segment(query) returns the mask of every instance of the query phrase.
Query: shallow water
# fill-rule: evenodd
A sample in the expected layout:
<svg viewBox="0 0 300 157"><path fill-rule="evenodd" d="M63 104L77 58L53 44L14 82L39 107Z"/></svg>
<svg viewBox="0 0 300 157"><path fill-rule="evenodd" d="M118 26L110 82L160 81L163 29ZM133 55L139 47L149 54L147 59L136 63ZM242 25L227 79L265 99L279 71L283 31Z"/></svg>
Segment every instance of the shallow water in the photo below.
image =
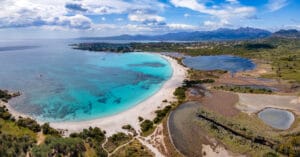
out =
<svg viewBox="0 0 300 157"><path fill-rule="evenodd" d="M155 54L139 53L130 53L122 54L99 52L91 52L71 49L68 45L72 43L76 43L81 41L63 40L28 40L26 41L20 41L0 42L0 47L6 47L0 53L0 89L6 89L22 92L22 96L10 101L11 106L17 111L34 117L41 121L48 121L52 122L65 121L76 121L92 119L112 115L121 112L134 106L155 93L172 74L172 68L166 60Z"/></svg>
<svg viewBox="0 0 300 157"><path fill-rule="evenodd" d="M276 109L272 108L267 108L260 112L259 111L258 117L263 120L266 124L274 128L284 130L288 129L293 123L295 119L294 114L290 112L285 110Z"/></svg>
<svg viewBox="0 0 300 157"><path fill-rule="evenodd" d="M197 124L198 122L197 112L200 106L200 104L196 102L187 102L183 104L182 104L174 110L171 113L169 117L168 122L170 136L174 145L180 152L186 156L196 157L197 156L202 156L203 154L201 147L202 147L202 144L208 144L205 131Z"/></svg>
<svg viewBox="0 0 300 157"><path fill-rule="evenodd" d="M187 56L183 61L184 62L182 63L191 68L199 70L224 70L234 73L241 71L251 70L255 68L255 65L251 60L244 58L228 55L217 55L215 56L203 56L191 57Z"/></svg>

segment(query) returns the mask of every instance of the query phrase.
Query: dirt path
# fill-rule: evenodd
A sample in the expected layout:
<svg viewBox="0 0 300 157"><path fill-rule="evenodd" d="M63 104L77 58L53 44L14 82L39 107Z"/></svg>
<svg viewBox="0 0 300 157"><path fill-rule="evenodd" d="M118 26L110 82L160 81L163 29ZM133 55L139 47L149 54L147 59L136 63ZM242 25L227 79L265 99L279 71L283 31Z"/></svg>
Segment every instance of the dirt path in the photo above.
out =
<svg viewBox="0 0 300 157"><path fill-rule="evenodd" d="M37 145L39 145L43 143L44 143L44 142L46 138L46 137L41 130L39 133L38 131L37 138Z"/></svg>
<svg viewBox="0 0 300 157"><path fill-rule="evenodd" d="M108 157L113 155L115 153L120 149L124 147L134 141L136 138L135 137L133 138L129 141L128 142L117 147L114 151L110 153L104 148L104 143L103 145L103 149L108 153ZM105 144L107 142L106 140Z"/></svg>

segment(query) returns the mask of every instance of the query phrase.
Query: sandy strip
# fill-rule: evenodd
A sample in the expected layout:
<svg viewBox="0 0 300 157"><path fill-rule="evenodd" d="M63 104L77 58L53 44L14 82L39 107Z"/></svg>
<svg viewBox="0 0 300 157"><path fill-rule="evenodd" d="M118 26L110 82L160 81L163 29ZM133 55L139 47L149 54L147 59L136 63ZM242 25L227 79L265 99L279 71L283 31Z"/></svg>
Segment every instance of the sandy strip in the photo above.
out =
<svg viewBox="0 0 300 157"><path fill-rule="evenodd" d="M159 107L161 108L169 104L161 102L166 99L169 101L175 100L173 93L176 88L180 86L185 78L186 78L187 70L186 68L178 64L176 60L166 56L161 56L166 59L170 64L173 70L173 73L170 79L165 82L159 91L144 101L132 108L115 115L101 118L97 119L84 121L74 122L64 122L50 123L51 126L57 129L68 129L67 135L69 133L82 131L83 128L94 127L98 127L106 131L108 136L109 136L117 132L125 131L121 127L126 124L130 124L136 131L140 129L138 118L140 116L146 119L153 119L155 116L155 112Z"/></svg>
<svg viewBox="0 0 300 157"><path fill-rule="evenodd" d="M255 113L265 108L270 107L275 108L292 110L296 114L300 115L300 97L298 96L275 95L259 94L252 94L238 93L239 97L239 102L236 107L240 110L242 111L250 114Z"/></svg>

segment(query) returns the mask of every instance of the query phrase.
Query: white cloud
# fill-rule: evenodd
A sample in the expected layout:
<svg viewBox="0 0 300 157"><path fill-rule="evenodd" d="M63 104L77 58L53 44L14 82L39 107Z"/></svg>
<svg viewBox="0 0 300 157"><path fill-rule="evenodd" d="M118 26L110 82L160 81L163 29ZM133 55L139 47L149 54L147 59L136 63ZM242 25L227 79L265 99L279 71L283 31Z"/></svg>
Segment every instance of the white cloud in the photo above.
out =
<svg viewBox="0 0 300 157"><path fill-rule="evenodd" d="M121 18L117 18L116 21L123 21L125 19Z"/></svg>
<svg viewBox="0 0 300 157"><path fill-rule="evenodd" d="M209 21L204 21L203 25L204 23L204 27L205 26L211 30L226 26L230 26L230 23L226 20L216 21L218 22L214 21L211 21L207 20Z"/></svg>
<svg viewBox="0 0 300 157"><path fill-rule="evenodd" d="M145 0L134 0L130 1L122 0L56 0L47 1L43 0L0 0L0 28L28 27L41 26L39 27L45 26L54 27L55 25L59 26L68 27L74 29L90 29L90 26L92 26L92 20L88 18L88 15L98 15L100 16L106 14L130 14L137 10L148 10L148 12L154 12L151 14L147 14L147 19L161 21L163 17L161 17L155 14L160 11L164 9L165 5L155 0L151 1ZM137 18L137 13L135 19L143 22L141 17Z"/></svg>
<svg viewBox="0 0 300 157"><path fill-rule="evenodd" d="M168 29L175 30L197 30L200 28L197 26L185 24L173 23L169 24L166 25L170 28Z"/></svg>
<svg viewBox="0 0 300 157"><path fill-rule="evenodd" d="M256 8L247 6L241 6L237 0L227 0L227 4L219 5L214 5L210 7L209 7L204 3L200 3L199 1L195 0L171 0L171 3L176 7L181 7L190 9L201 13L210 15L214 18L218 18L218 21L211 22L213 21L206 22L206 25L210 25L213 23L217 24L218 22L220 27L221 26L230 23L231 20L243 18L248 18L254 15L256 11Z"/></svg>
<svg viewBox="0 0 300 157"><path fill-rule="evenodd" d="M165 18L156 14L154 13L156 12L152 12L148 10L137 10L133 12L128 15L128 19L131 21L138 22L142 22L143 24L150 25L164 25L165 23Z"/></svg>
<svg viewBox="0 0 300 157"><path fill-rule="evenodd" d="M288 5L288 0L269 0L267 5L266 5L267 7L271 12L279 10L287 5Z"/></svg>
<svg viewBox="0 0 300 157"><path fill-rule="evenodd" d="M165 18L157 15L147 14L130 14L129 13L128 18L130 21L145 22L162 22L166 19Z"/></svg>
<svg viewBox="0 0 300 157"><path fill-rule="evenodd" d="M187 13L186 13L182 16L187 17L191 16Z"/></svg>

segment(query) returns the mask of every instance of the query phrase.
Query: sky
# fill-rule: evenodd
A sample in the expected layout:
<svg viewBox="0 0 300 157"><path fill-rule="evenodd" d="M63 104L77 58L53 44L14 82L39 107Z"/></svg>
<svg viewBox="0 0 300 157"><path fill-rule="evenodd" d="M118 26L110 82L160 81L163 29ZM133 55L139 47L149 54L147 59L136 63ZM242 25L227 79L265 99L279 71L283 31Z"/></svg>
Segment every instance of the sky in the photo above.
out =
<svg viewBox="0 0 300 157"><path fill-rule="evenodd" d="M220 28L228 28L251 27L266 29L270 31L276 31L280 29L300 29L300 0L0 0L0 39L31 38L66 38L94 36L111 36L123 34L148 34L152 35L172 32L191 31L201 31L214 30Z"/></svg>

